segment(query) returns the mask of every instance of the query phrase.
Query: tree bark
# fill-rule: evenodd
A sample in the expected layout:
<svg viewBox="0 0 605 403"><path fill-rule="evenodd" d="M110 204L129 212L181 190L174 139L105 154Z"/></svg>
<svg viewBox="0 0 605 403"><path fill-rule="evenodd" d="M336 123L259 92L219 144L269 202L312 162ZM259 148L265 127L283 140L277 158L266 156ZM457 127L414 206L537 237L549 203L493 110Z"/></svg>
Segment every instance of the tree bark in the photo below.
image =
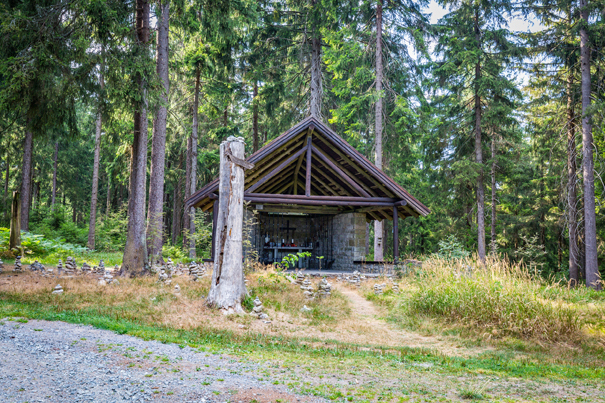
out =
<svg viewBox="0 0 605 403"><path fill-rule="evenodd" d="M188 192L189 197L195 193L197 184L197 159L198 153L197 149L198 143L198 118L199 100L200 78L200 71L198 67L196 70L196 76L193 111L193 115L192 130L190 142L191 147L189 155L190 161L190 175L187 179ZM195 232L195 209L192 205L188 210L189 238L189 258L196 258L196 247L195 240L193 236Z"/></svg>
<svg viewBox="0 0 605 403"><path fill-rule="evenodd" d="M588 0L580 0L580 6L581 24L580 34L582 90L582 123L583 157L584 201L585 240L586 262L586 282L587 286L597 289L601 289L598 267L597 252L595 198L594 179L593 144L592 125L589 109L591 104L591 74L590 69L591 65L590 42L587 27L589 23L588 18Z"/></svg>
<svg viewBox="0 0 605 403"><path fill-rule="evenodd" d="M147 256L146 246L145 225L146 174L147 158L147 145L148 135L146 81L139 73L136 78L142 100L135 102L134 125L134 136L131 151L131 163L127 237L121 269L122 274L128 272L135 274L144 270ZM136 0L136 33L139 46L146 48L149 41L149 3L145 0Z"/></svg>
<svg viewBox="0 0 605 403"><path fill-rule="evenodd" d="M57 140L55 143L55 149L53 159L53 180L52 187L51 206L51 210L54 211L56 202L57 180L58 155L59 143Z"/></svg>
<svg viewBox="0 0 605 403"><path fill-rule="evenodd" d="M382 94L383 74L382 32L382 21L383 11L382 0L378 0L376 11L376 53L375 57L376 61L376 84L377 98L375 108L375 164L377 168L382 169L382 158L383 148L382 144L383 130L383 98ZM382 261L384 258L384 223L381 221L374 221L374 261Z"/></svg>
<svg viewBox="0 0 605 403"><path fill-rule="evenodd" d="M106 203L106 207L105 214L108 215L110 211L111 205L111 177L109 173L107 175L107 186Z"/></svg>
<svg viewBox="0 0 605 403"><path fill-rule="evenodd" d="M577 176L576 155L575 116L573 93L573 75L569 71L567 79L567 156L568 181L567 186L568 221L569 239L569 265L570 285L573 287L578 285L579 277L579 257L577 233L578 220L577 213L577 195L576 180Z"/></svg>
<svg viewBox="0 0 605 403"><path fill-rule="evenodd" d="M319 120L321 119L322 84L321 55L321 36L314 20L313 22L311 44L311 66L310 71L311 73L310 88L309 109L310 115ZM311 0L311 6L315 9L317 1L315 0Z"/></svg>
<svg viewBox="0 0 605 403"><path fill-rule="evenodd" d="M491 170L491 247L490 247L492 255L496 255L497 250L496 245L496 207L497 203L496 198L496 166L497 168L496 157L495 136L493 133L491 144L491 157L492 161Z"/></svg>
<svg viewBox="0 0 605 403"><path fill-rule="evenodd" d="M181 211L182 207L181 196L182 195L181 190L183 179L182 175L179 175L174 191L173 204L173 212L172 223L171 240L173 245L176 244L181 228L180 224L181 222ZM181 153L179 161L178 168L176 168L180 170L182 166L182 161L183 157Z"/></svg>
<svg viewBox="0 0 605 403"><path fill-rule="evenodd" d="M21 244L21 233L20 235L21 227L21 210L20 193L16 190L13 194L13 198L11 212L10 230L9 247L9 251L16 247L20 248Z"/></svg>
<svg viewBox="0 0 605 403"><path fill-rule="evenodd" d="M29 219L30 205L32 193L32 169L33 147L33 134L30 128L30 121L28 117L26 125L24 144L22 175L22 179L20 196L21 208L21 222L20 224L21 230L28 231L29 229Z"/></svg>
<svg viewBox="0 0 605 403"><path fill-rule="evenodd" d="M258 119L258 83L255 79L253 90L253 126L253 152L257 151L259 147Z"/></svg>
<svg viewBox="0 0 605 403"><path fill-rule="evenodd" d="M481 69L481 65L478 61L475 66L475 92L474 96L475 100L475 156L479 171L477 179L477 213L478 247L478 258L483 262L486 256L485 233L484 187L483 178L482 132L481 127L481 119L482 115L480 91ZM479 25L479 18L478 11L476 11L474 23L475 27L475 35L478 47L480 48L481 39Z"/></svg>
<svg viewBox="0 0 605 403"><path fill-rule="evenodd" d="M3 201L4 209L7 213L5 216L7 219L8 215L8 208L7 204L8 198L8 191L10 172L10 152L8 147L7 145L6 162L5 176L4 193L4 197Z"/></svg>
<svg viewBox="0 0 605 403"><path fill-rule="evenodd" d="M91 250L94 250L95 246L95 238L96 218L98 195L99 166L100 164L100 146L102 127L102 115L101 108L100 105L97 114L94 155L93 170L92 186L91 199L90 216L87 247ZM103 79L101 76L101 89L103 86Z"/></svg>
<svg viewBox="0 0 605 403"><path fill-rule="evenodd" d="M242 237L244 185L244 169L236 164L225 154L228 148L234 157L244 159L244 145L243 141L230 136L226 141L221 144L219 184L219 196L215 252L214 268L210 291L207 300L208 305L221 309L226 313L243 312L241 302L246 293L242 263Z"/></svg>
<svg viewBox="0 0 605 403"><path fill-rule="evenodd" d="M160 94L160 102L157 109L153 130L153 134L151 158L150 189L148 211L148 223L147 227L148 243L147 247L152 260L162 253L163 237L163 206L165 167L167 112L169 85L168 63L169 55L169 0L159 0L158 5L160 12L158 23L157 56L156 65L157 73L164 87Z"/></svg>

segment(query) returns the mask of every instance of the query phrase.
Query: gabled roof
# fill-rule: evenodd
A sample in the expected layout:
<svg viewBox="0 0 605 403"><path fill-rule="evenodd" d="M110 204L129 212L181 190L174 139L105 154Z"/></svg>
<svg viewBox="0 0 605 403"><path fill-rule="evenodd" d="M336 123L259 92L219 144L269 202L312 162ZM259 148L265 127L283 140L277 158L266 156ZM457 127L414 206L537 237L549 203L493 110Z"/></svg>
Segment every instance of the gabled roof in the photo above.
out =
<svg viewBox="0 0 605 403"><path fill-rule="evenodd" d="M310 192L312 196L351 197L379 200L392 200L401 204L397 207L399 216L426 216L430 210L323 123L312 117L308 117L245 159L254 164L254 168L245 172L245 194L300 195L305 196L307 141L311 138L311 185ZM203 187L187 200L187 204L207 210L213 209L213 195L218 193L219 181L216 179ZM392 211L392 206L372 209L367 207L363 209L368 215L368 219L393 218L386 210ZM356 207L346 206L342 207L354 211Z"/></svg>

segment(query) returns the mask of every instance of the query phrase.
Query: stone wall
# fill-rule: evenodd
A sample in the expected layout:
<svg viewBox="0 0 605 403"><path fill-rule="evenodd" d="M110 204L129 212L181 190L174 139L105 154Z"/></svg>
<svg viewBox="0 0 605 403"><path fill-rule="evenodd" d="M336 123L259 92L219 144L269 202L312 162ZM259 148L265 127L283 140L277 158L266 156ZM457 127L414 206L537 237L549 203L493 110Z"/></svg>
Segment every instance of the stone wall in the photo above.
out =
<svg viewBox="0 0 605 403"><path fill-rule="evenodd" d="M340 214L333 217L332 229L333 233L333 257L335 261L331 268L335 270L355 270L354 261L358 261L363 259L365 255L365 246L366 225L365 214L361 213L348 213L346 214Z"/></svg>

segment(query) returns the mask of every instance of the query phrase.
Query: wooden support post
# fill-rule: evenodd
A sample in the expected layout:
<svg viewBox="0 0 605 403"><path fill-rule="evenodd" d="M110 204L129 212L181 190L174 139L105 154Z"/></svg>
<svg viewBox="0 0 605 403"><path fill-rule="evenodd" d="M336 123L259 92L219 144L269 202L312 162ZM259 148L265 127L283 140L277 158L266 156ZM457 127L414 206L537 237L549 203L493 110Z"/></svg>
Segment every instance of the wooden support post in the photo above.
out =
<svg viewBox="0 0 605 403"><path fill-rule="evenodd" d="M218 202L216 198L213 204L212 232L211 249L211 258L214 262L215 257L216 241L216 234L218 211Z"/></svg>
<svg viewBox="0 0 605 403"><path fill-rule="evenodd" d="M308 137L306 157L306 175L305 194L308 198L311 194L311 172L312 166L311 168L312 162L312 146L311 137Z"/></svg>
<svg viewBox="0 0 605 403"><path fill-rule="evenodd" d="M212 278L211 287L206 301L208 305L223 310L225 314L243 312L241 302L246 293L242 263L242 236L244 189L244 167L238 163L244 159L244 139L230 136L220 147L220 160L218 213L216 223L214 268Z"/></svg>
<svg viewBox="0 0 605 403"><path fill-rule="evenodd" d="M399 260L399 250L398 217L398 210L397 206L393 206L393 239L394 247L393 251L394 259L395 264L397 264Z"/></svg>
<svg viewBox="0 0 605 403"><path fill-rule="evenodd" d="M9 246L9 250L13 250L15 248L21 249L21 238L20 234L21 228L21 213L20 192L14 190L13 197L11 213L10 230ZM21 251L19 254L22 255Z"/></svg>

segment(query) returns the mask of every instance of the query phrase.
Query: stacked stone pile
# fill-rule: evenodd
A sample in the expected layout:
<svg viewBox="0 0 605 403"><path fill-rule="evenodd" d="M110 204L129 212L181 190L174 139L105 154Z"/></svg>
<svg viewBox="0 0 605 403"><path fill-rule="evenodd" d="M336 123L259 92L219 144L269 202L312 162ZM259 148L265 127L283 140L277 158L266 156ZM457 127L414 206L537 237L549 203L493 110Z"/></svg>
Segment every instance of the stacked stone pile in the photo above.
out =
<svg viewBox="0 0 605 403"><path fill-rule="evenodd" d="M2 273L4 268L4 264L2 260L0 258L0 274Z"/></svg>
<svg viewBox="0 0 605 403"><path fill-rule="evenodd" d="M36 260L30 265L29 270L37 272L44 273L45 269L45 267L38 261Z"/></svg>
<svg viewBox="0 0 605 403"><path fill-rule="evenodd" d="M21 256L17 256L15 262L13 270L13 272L21 272L23 271L22 266L21 260Z"/></svg>
<svg viewBox="0 0 605 403"><path fill-rule="evenodd" d="M106 271L104 261L100 259L99 266L94 266L93 269L94 274L100 275L104 275Z"/></svg>
<svg viewBox="0 0 605 403"><path fill-rule="evenodd" d="M342 282L344 279L344 278L342 274L338 274L336 278L337 283L338 282Z"/></svg>
<svg viewBox="0 0 605 403"><path fill-rule="evenodd" d="M189 266L189 275L193 277L191 280L196 281L200 278L206 275L206 269L204 265L200 264L197 264L194 260Z"/></svg>
<svg viewBox="0 0 605 403"><path fill-rule="evenodd" d="M104 276L99 279L99 285L108 285L112 284L116 285L119 284L119 281L115 279L109 270L105 269L103 275Z"/></svg>
<svg viewBox="0 0 605 403"><path fill-rule="evenodd" d="M158 282L167 285L171 284L172 272L172 268L169 264L165 266L161 266L159 267L158 278Z"/></svg>
<svg viewBox="0 0 605 403"><path fill-rule="evenodd" d="M65 273L69 275L72 275L76 273L77 269L76 263L73 257L69 256L68 256L65 263Z"/></svg>
<svg viewBox="0 0 605 403"><path fill-rule="evenodd" d="M321 280L318 287L318 293L320 297L329 297L331 294L331 286L328 282L325 277L321 279Z"/></svg>
<svg viewBox="0 0 605 403"><path fill-rule="evenodd" d="M296 276L295 283L300 286L302 285L305 279L305 277L302 272L298 272Z"/></svg>
<svg viewBox="0 0 605 403"><path fill-rule="evenodd" d="M82 265L81 270L83 274L87 274L92 272L92 269L85 261Z"/></svg>
<svg viewBox="0 0 605 403"><path fill-rule="evenodd" d="M313 287L309 277L306 277L300 287L306 297L310 299L313 299L315 295L313 291Z"/></svg>
<svg viewBox="0 0 605 403"><path fill-rule="evenodd" d="M113 269L113 273L119 273L120 271L120 266L117 264L116 264Z"/></svg>
<svg viewBox="0 0 605 403"><path fill-rule="evenodd" d="M357 286L358 287L360 287L361 283L361 279L360 275L358 271L354 271L352 275L353 276L348 277L348 282Z"/></svg>
<svg viewBox="0 0 605 403"><path fill-rule="evenodd" d="M54 288L52 292L52 294L62 294L64 291L61 285L59 284L57 284Z"/></svg>
<svg viewBox="0 0 605 403"><path fill-rule="evenodd" d="M60 275L61 275L64 270L62 261L63 260L59 259L57 265L57 274Z"/></svg>
<svg viewBox="0 0 605 403"><path fill-rule="evenodd" d="M251 313L251 314L259 319L267 319L269 318L267 314L263 312L264 308L261 301L260 300L257 296L253 303L254 303L254 307L252 312Z"/></svg>
<svg viewBox="0 0 605 403"><path fill-rule="evenodd" d="M375 284L373 288L374 288L374 291L375 295L382 295L384 291L386 284L382 283L384 284Z"/></svg>
<svg viewBox="0 0 605 403"><path fill-rule="evenodd" d="M174 291L175 294L180 294L180 292L181 290L179 285L177 284L175 284Z"/></svg>
<svg viewBox="0 0 605 403"><path fill-rule="evenodd" d="M394 282L392 284L392 289L393 293L398 294L399 294L400 291L398 283Z"/></svg>

